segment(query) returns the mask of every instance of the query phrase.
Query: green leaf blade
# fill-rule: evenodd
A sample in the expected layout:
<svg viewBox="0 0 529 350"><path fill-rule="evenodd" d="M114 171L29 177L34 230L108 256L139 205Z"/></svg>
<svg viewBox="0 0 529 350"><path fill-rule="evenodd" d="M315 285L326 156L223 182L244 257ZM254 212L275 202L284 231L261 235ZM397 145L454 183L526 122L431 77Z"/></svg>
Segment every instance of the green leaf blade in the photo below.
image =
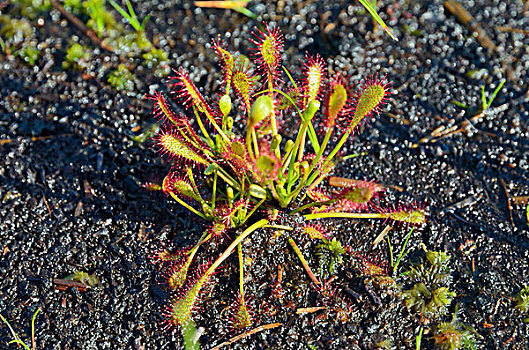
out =
<svg viewBox="0 0 529 350"><path fill-rule="evenodd" d="M397 37L390 31L388 27L385 23L380 17L370 2L366 0L359 0L359 1L367 10L371 15L388 34L393 40L398 41L399 41Z"/></svg>

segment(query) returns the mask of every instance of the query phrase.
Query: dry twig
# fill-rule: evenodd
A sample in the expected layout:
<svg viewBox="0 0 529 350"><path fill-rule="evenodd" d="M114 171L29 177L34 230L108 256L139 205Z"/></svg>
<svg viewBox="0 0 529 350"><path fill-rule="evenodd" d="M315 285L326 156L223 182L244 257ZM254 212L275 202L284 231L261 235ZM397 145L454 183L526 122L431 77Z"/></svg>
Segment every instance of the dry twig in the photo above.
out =
<svg viewBox="0 0 529 350"><path fill-rule="evenodd" d="M296 314L300 314L313 313L318 311L323 310L327 308L326 306L320 306L316 307L311 307L303 308L299 308L296 310Z"/></svg>
<svg viewBox="0 0 529 350"><path fill-rule="evenodd" d="M483 48L487 49L489 54L498 53L498 48L487 34L479 22L456 0L448 0L443 3L446 10L453 15L471 31L476 34L476 39ZM504 54L501 56L506 59L503 63L503 70L512 82L517 83L519 79L514 73L513 69L510 63L514 60L511 56Z"/></svg>
<svg viewBox="0 0 529 350"><path fill-rule="evenodd" d="M391 225L387 225L381 233L377 236L373 242L373 247L376 247L380 241L382 241L387 234L392 228L392 226Z"/></svg>
<svg viewBox="0 0 529 350"><path fill-rule="evenodd" d="M503 32L511 32L520 33L525 35L529 35L529 30L522 29L518 28L513 28L509 26L499 26L495 28L498 29L496 30Z"/></svg>
<svg viewBox="0 0 529 350"><path fill-rule="evenodd" d="M63 291L68 289L69 288L73 287L77 288L80 292L85 292L88 288L89 286L81 282L65 279L54 279L53 281L55 289Z"/></svg>
<svg viewBox="0 0 529 350"><path fill-rule="evenodd" d="M446 10L452 14L470 30L476 33L477 35L476 39L484 48L489 50L489 54L498 50L494 43L486 33L482 26L475 19L458 1L454 0L448 0L443 3Z"/></svg>
<svg viewBox="0 0 529 350"><path fill-rule="evenodd" d="M52 212L46 198L44 194L43 195L43 200L46 206L49 213L50 217L53 217Z"/></svg>
<svg viewBox="0 0 529 350"><path fill-rule="evenodd" d="M88 29L84 23L65 9L57 0L49 0L50 4L56 9L71 23L77 28L86 36L97 46L111 53L115 53L114 49L102 41L92 30Z"/></svg>
<svg viewBox="0 0 529 350"><path fill-rule="evenodd" d="M494 108L487 108L486 110L479 113L470 118L466 119L455 125L455 119L451 118L446 125L442 125L434 130L428 135L422 138L411 146L411 148L416 148L420 145L426 143L434 143L438 141L443 138L453 136L459 133L465 132L476 123L480 122L484 116L489 115L498 115L509 108L509 102ZM513 101L512 105L516 105L518 101ZM528 97L523 97L524 101Z"/></svg>

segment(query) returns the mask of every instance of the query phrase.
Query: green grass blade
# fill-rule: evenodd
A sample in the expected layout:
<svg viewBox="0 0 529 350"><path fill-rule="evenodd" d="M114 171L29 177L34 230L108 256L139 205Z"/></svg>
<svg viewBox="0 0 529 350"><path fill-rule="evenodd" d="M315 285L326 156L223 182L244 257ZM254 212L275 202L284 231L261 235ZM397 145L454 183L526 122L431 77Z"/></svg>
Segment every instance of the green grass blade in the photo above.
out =
<svg viewBox="0 0 529 350"><path fill-rule="evenodd" d="M129 10L130 14L128 13L119 5L113 0L109 0L110 3L114 8L117 11L123 16L136 31L141 31L142 29L140 24L137 18L130 2L131 1L127 1L127 6Z"/></svg>
<svg viewBox="0 0 529 350"><path fill-rule="evenodd" d="M487 103L485 93L485 86L483 85L481 89L482 106L482 110L485 110L487 107Z"/></svg>
<svg viewBox="0 0 529 350"><path fill-rule="evenodd" d="M10 331L14 339L20 341L19 337L18 336L11 326L9 322L0 314L0 319L6 324Z"/></svg>
<svg viewBox="0 0 529 350"><path fill-rule="evenodd" d="M412 227L412 228L407 236L400 253L394 266L393 267L393 272L394 274L397 270L399 264L403 257L406 256L407 252L406 255L404 252L405 250L410 237L411 237L412 232L414 231L414 227Z"/></svg>
<svg viewBox="0 0 529 350"><path fill-rule="evenodd" d="M457 101L458 100L454 100L451 102L458 106L462 108L467 109L470 107L466 105L461 102Z"/></svg>
<svg viewBox="0 0 529 350"><path fill-rule="evenodd" d="M507 80L503 79L493 93L487 104L487 108L488 106L489 108L496 97L499 92L502 88L506 81Z"/></svg>
<svg viewBox="0 0 529 350"><path fill-rule="evenodd" d="M137 18L137 17L130 1L131 0L126 0L126 4L129 12L133 18Z"/></svg>
<svg viewBox="0 0 529 350"><path fill-rule="evenodd" d="M354 158L361 156L364 156L370 154L367 152L360 152L362 153L358 153L350 154L341 158L342 160L346 160Z"/></svg>
<svg viewBox="0 0 529 350"><path fill-rule="evenodd" d="M242 14L252 19L256 19L257 17L257 15L251 11L244 7L234 7L233 10Z"/></svg>
<svg viewBox="0 0 529 350"><path fill-rule="evenodd" d="M110 3L114 8L117 11L125 18L130 22L131 18L129 14L119 5L114 1L113 0L109 0Z"/></svg>
<svg viewBox="0 0 529 350"><path fill-rule="evenodd" d="M14 344L12 343L16 344L21 345L27 350L31 350L25 343L18 339L14 340L13 340L8 343L9 344Z"/></svg>
<svg viewBox="0 0 529 350"><path fill-rule="evenodd" d="M39 307L34 314L32 318L31 326L32 330L32 346L33 350L35 350L35 321L38 314L41 310Z"/></svg>
<svg viewBox="0 0 529 350"><path fill-rule="evenodd" d="M419 334L416 338L416 350L420 350L421 346L421 341L424 329L425 328L421 327Z"/></svg>
<svg viewBox="0 0 529 350"><path fill-rule="evenodd" d="M146 30L145 29L146 22L147 22L149 18L150 20L151 14L147 14L142 21L141 26L140 26L142 31Z"/></svg>
<svg viewBox="0 0 529 350"><path fill-rule="evenodd" d="M365 0L359 0L359 1L367 10L371 15L379 24L388 34L392 38L396 41L398 41L398 38L390 31L388 27L385 23L380 17L370 2L371 1Z"/></svg>

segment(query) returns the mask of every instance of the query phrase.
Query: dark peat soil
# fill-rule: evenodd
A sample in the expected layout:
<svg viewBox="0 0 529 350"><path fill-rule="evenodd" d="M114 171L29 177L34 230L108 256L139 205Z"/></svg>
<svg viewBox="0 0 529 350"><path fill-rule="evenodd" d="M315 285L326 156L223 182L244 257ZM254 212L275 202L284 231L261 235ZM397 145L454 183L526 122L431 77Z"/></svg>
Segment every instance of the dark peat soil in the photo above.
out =
<svg viewBox="0 0 529 350"><path fill-rule="evenodd" d="M284 66L297 66L305 51L322 55L333 71L344 71L356 80L376 72L387 74L398 92L387 111L351 142L344 153L368 152L367 156L355 158L340 165L335 174L346 177L373 180L401 188L388 194L387 201L426 203L430 214L428 224L414 231L410 240L411 251L400 270L405 271L420 255L422 243L430 249L449 252L453 269L453 289L458 293L449 310L459 309L458 318L477 332L478 349L529 349L529 326L523 320L527 315L514 308L514 297L529 280L529 232L524 205L514 205L510 216L503 182L510 196L529 196L529 104L527 96L529 64L529 34L500 28L529 29L529 12L523 13L523 1L478 0L464 3L498 47L498 52L489 54L466 27L443 9L442 1L386 1L380 12L401 41L395 42L379 30L373 35L373 23L358 3L346 1L292 1L250 2L250 8L260 16L256 21L231 11L195 8L190 1L151 1L134 4L140 13L153 13L146 30L160 48L170 52L171 66L188 68L196 84L212 94L218 88L220 72L208 43L223 32L230 49L247 53L251 29L263 20L276 22L285 36ZM146 191L141 184L162 179L169 167L149 145L132 141L138 130L153 122L151 102L142 97L154 89L164 89L164 83L138 62L134 93L115 92L105 78L120 62L94 48L94 62L84 74L61 66L69 40L76 36L81 43L92 44L55 10L43 14L37 35L44 57L33 67L16 57L0 55L0 312L23 337L28 340L30 319L37 308L43 309L36 321L37 349L170 349L184 347L179 333L163 332L161 311L168 296L150 256L164 244L189 247L200 235L204 225L160 193ZM363 289L361 282L351 284L356 314L345 324L320 312L298 316L296 308L319 306L306 275L284 239L271 240L269 231L255 234L251 244L263 253L255 257L247 286L254 310L259 314L257 325L280 321L283 326L250 336L231 346L238 349L370 349L388 338L396 349L412 349L421 324L396 295ZM228 339L225 310L231 301L237 285L235 264L228 263L216 276L217 282L195 320L204 331L200 339L205 349ZM473 106L479 105L482 84L490 93L503 77L508 79L488 115L462 132L432 143L411 146L439 126L462 122L469 118L452 100ZM331 221L336 237L360 251L372 252L372 242L385 225L380 222ZM100 284L81 293L75 288L59 291L52 280L70 275L78 270L96 274ZM286 293L284 302L270 301L270 288L281 264ZM405 227L391 232L392 244L400 248L407 231ZM3 324L0 328L0 348L4 349L11 335ZM423 335L424 348L434 347L430 334ZM387 249L382 243L373 253L386 257ZM314 246L304 241L307 252Z"/></svg>

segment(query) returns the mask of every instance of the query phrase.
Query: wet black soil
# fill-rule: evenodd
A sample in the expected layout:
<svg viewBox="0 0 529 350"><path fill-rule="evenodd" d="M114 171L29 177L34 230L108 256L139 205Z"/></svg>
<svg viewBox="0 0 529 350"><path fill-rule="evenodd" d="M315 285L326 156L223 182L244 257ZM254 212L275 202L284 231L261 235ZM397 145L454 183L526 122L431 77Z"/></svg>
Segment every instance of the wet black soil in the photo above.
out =
<svg viewBox="0 0 529 350"><path fill-rule="evenodd" d="M444 10L441 1L388 1L380 12L401 41L395 42L379 30L373 35L373 23L358 3L345 1L297 1L251 2L249 7L260 16L258 22L231 11L193 8L190 1L147 1L135 5L139 13L152 13L146 32L159 47L169 52L170 66L188 68L197 84L213 95L221 77L208 42L223 32L230 48L247 54L250 31L260 20L275 21L285 35L285 66L296 66L305 51L326 56L330 69L345 71L355 80L377 72L386 73L398 92L391 103L390 114L384 114L350 143L345 153L369 152L367 156L347 160L335 172L340 176L375 180L398 188L385 197L388 203L416 201L427 204L430 215L428 224L414 231L410 240L411 254L404 260L401 272L420 256L421 245L450 253L456 297L449 310L459 307L458 319L476 331L478 349L529 349L529 327L522 312L514 308L514 297L529 280L529 229L524 205L513 205L511 221L503 181L510 196L529 196L529 102L526 95L529 76L529 36L526 32L506 31L500 27L529 29L529 12L524 13L522 0L508 2L480 0L465 4L499 48L499 53L489 54L475 39L470 31ZM200 236L203 225L159 192L148 192L140 186L146 182L163 178L169 168L148 143L138 144L132 138L153 122L151 102L142 97L154 89L163 89L163 82L136 59L127 59L137 77L133 92L115 92L107 82L108 73L120 64L116 56L94 49L93 63L83 72L62 69L67 43L74 38L87 46L93 44L53 9L32 20L43 57L33 67L13 55L0 57L0 313L28 340L30 319L37 307L43 309L36 322L37 349L170 349L183 347L180 334L163 331L161 310L168 295L149 256L163 245L190 246ZM360 280L350 284L355 312L346 323L321 313L297 315L295 309L320 305L300 264L284 238L271 239L271 232L258 232L250 242L265 253L255 256L248 288L258 325L281 321L283 326L253 335L232 346L239 349L370 349L386 339L397 349L413 348L421 323L395 294L367 290ZM226 327L226 310L237 288L236 269L229 263L214 277L218 280L195 320L204 331L200 339L206 349L231 337ZM512 66L511 76L494 102L491 112L464 132L414 148L413 144L440 126L472 117L451 101L478 106L482 84L490 93L506 74L505 62ZM363 252L373 251L372 242L385 226L382 222L335 221L330 223L338 239ZM94 273L100 284L81 293L75 288L56 290L53 280L67 277L77 271ZM269 298L281 264L286 295L283 301ZM391 232L391 241L399 250L407 232L405 227ZM0 348L6 348L10 335L4 324L0 328ZM430 334L423 335L423 348L434 347ZM385 258L388 250L383 243L373 252ZM467 205L453 205L467 199ZM317 265L315 257L308 264Z"/></svg>

